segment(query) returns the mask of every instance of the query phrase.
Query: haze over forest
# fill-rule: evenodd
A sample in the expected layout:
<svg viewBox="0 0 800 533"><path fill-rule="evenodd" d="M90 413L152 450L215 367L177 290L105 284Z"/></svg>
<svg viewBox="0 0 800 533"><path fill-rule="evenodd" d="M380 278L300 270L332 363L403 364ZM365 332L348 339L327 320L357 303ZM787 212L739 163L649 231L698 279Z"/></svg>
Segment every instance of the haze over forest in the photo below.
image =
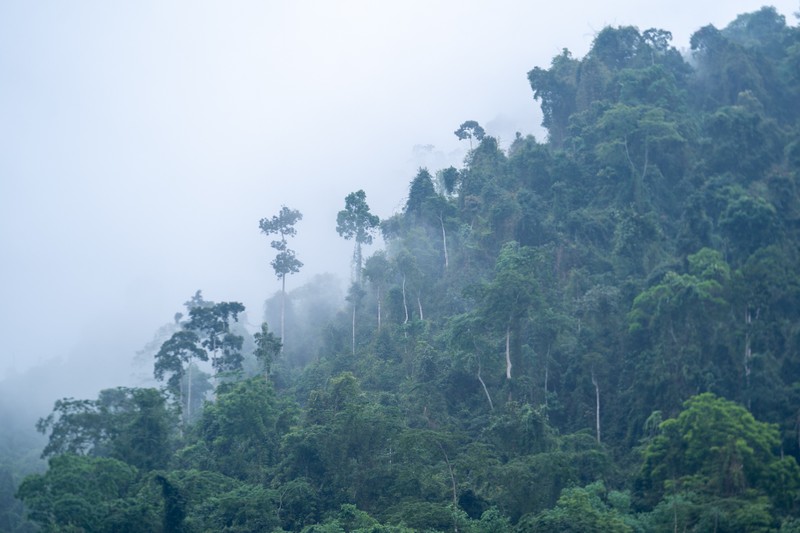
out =
<svg viewBox="0 0 800 533"><path fill-rule="evenodd" d="M6 81L0 88L0 244L3 248L0 334L8 341L0 353L0 380L40 364L84 359L121 379L128 361L198 288L210 298L243 301L255 325L264 299L280 288L270 269L268 244L256 224L285 204L304 212L295 248L306 267L289 281L295 287L326 271L337 275L346 289L351 247L335 234L335 215L347 193L364 188L374 212L384 219L402 207L407 184L420 165L434 169L461 164L468 147L451 133L463 120L476 119L506 147L517 131L544 139L539 107L532 99L524 74L535 65L545 65L564 47L580 58L605 24L670 28L677 48L688 48L689 35L706 22L723 26L738 14L761 7L756 1L682 2L556 2L545 7L531 2L435 2L237 3L235 9L211 2L175 3L147 2L123 7L84 2L47 6L11 1L0 6L0 67ZM773 4L789 18L797 2L787 0ZM79 393L65 384L64 394Z"/></svg>
<svg viewBox="0 0 800 533"><path fill-rule="evenodd" d="M407 4L184 4L0 6L0 67L8 80L0 89L0 284L0 336L0 531L169 531L676 531L800 531L800 241L800 33L796 1L765 7L745 0L716 6L678 1L660 4L564 2L546 9L523 2Z"/></svg>

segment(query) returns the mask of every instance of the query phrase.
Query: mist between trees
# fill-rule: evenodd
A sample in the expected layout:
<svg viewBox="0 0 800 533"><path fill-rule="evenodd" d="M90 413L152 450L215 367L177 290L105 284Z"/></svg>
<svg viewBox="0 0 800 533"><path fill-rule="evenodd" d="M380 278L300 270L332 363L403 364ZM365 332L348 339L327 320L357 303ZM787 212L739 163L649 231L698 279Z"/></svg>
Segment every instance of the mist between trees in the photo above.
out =
<svg viewBox="0 0 800 533"><path fill-rule="evenodd" d="M567 50L527 73L533 96L543 109L546 142L519 134L507 150L474 119L454 126L456 136L471 145L460 168L420 169L411 179L403 209L383 221L371 213L364 189L348 194L334 223L341 238L354 241L352 276L346 294L326 275L294 288L290 277L303 267L288 239L303 239L302 212L287 207L258 225L271 241L281 291L266 300L262 320L249 325L242 303L206 301L199 290L143 353L156 380L151 387L106 389L94 399L63 398L36 426L45 436L46 468L37 469L13 440L5 440L0 481L0 528L9 531L386 531L797 531L800 500L800 196L800 31L770 7L739 16L722 30L706 25L692 36L689 56L675 50L668 30L609 26L598 33L587 56L577 59ZM365 258L361 250L380 231L387 246Z"/></svg>

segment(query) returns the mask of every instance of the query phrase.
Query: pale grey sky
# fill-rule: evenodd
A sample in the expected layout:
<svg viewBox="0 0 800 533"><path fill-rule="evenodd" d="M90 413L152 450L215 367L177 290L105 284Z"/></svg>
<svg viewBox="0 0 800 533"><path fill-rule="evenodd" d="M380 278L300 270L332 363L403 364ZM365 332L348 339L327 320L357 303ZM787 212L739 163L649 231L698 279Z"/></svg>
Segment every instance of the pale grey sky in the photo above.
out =
<svg viewBox="0 0 800 533"><path fill-rule="evenodd" d="M461 161L465 150L452 133L463 120L474 119L507 144L516 131L542 136L539 111L525 77L531 68L548 64L564 46L579 57L585 54L595 33L608 24L672 30L677 48L687 48L690 34L708 22L723 27L739 13L757 10L763 2L743 0L605 1L366 1L141 1L137 2L8 0L0 3L0 333L0 379L47 361L83 356L123 365L197 288L212 300L240 300L248 307L251 323L260 322L262 301L280 287L269 265L272 251L258 229L259 218L274 215L283 203L304 213L293 246L306 267L288 282L291 289L321 271L347 275L351 246L335 234L335 216L349 192L363 188L375 213L385 218L402 204L408 183L421 163L436 168ZM793 26L798 1L772 2ZM434 145L426 160L414 146Z"/></svg>

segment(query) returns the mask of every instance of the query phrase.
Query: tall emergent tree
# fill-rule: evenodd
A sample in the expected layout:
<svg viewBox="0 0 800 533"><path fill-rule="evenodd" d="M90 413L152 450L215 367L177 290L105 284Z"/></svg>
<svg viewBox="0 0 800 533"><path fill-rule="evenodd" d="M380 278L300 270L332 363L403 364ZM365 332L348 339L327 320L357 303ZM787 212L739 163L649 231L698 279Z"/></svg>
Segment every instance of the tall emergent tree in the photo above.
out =
<svg viewBox="0 0 800 533"><path fill-rule="evenodd" d="M372 244L373 235L380 223L379 217L370 213L369 207L366 201L366 196L363 190L348 194L345 200L345 208L337 214L337 233L347 240L353 239L355 242L353 258L353 266L352 285L348 299L352 304L352 349L355 354L355 323L357 305L363 293L361 289L362 269L362 244Z"/></svg>
<svg viewBox="0 0 800 533"><path fill-rule="evenodd" d="M366 201L366 196L363 190L348 194L345 200L345 209L338 212L337 219L337 233L347 240L353 239L355 242L353 258L355 273L352 280L360 284L362 273L362 244L372 244L373 236L380 223L379 217L370 213L369 207Z"/></svg>
<svg viewBox="0 0 800 533"><path fill-rule="evenodd" d="M285 284L286 274L298 273L303 263L296 258L294 251L287 247L287 237L292 237L296 235L295 224L302 219L302 213L282 205L281 211L270 219L264 218L259 222L260 230L266 235L276 234L280 236L280 240L272 240L270 246L278 252L271 264L282 284L281 293L281 342L285 343L285 299L286 295Z"/></svg>

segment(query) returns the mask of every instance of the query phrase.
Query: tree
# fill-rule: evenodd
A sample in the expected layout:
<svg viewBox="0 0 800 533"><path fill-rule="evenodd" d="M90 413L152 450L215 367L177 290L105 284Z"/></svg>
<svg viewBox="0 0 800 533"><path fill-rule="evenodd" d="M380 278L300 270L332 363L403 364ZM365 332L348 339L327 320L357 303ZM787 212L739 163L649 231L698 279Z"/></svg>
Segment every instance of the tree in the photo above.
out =
<svg viewBox="0 0 800 533"><path fill-rule="evenodd" d="M638 381L636 385L643 409L661 408L666 410L677 409L683 399L698 391L708 390L713 383L723 381L731 370L724 360L714 361L713 356L720 352L723 319L729 307L725 291L730 279L730 268L719 252L705 248L687 258L690 266L688 273L667 272L658 283L641 292L635 299L628 315L629 329L634 345L641 349L636 361Z"/></svg>
<svg viewBox="0 0 800 533"><path fill-rule="evenodd" d="M400 422L395 410L367 400L360 387L358 380L349 371L329 378L327 385L312 392L309 397L304 424L293 426L282 440L284 458L280 465L282 478L296 480L305 479L319 490L322 502L333 509L344 503L353 503L362 509L386 507L397 497L391 494L391 473L395 467L387 457L398 456L399 448L394 439Z"/></svg>
<svg viewBox="0 0 800 533"><path fill-rule="evenodd" d="M351 327L351 346L353 355L355 355L356 349L356 313L360 303L363 298L365 291L359 283L352 283L349 289L346 299L352 306Z"/></svg>
<svg viewBox="0 0 800 533"><path fill-rule="evenodd" d="M455 193L461 178L459 171L455 167L451 166L436 173L439 190L445 194L450 195Z"/></svg>
<svg viewBox="0 0 800 533"><path fill-rule="evenodd" d="M656 56L662 56L666 54L670 47L673 36L671 32L662 29L650 28L643 32L642 37L643 41L650 47L651 55L651 63L656 64L655 60Z"/></svg>
<svg viewBox="0 0 800 533"><path fill-rule="evenodd" d="M184 324L184 328L189 331L196 332L202 348L208 350L213 368L219 373L241 370L243 358L240 351L243 343L243 337L234 334L231 330L231 320L238 321L238 315L244 312L245 308L240 302L221 302L210 306L193 307L189 312L189 320Z"/></svg>
<svg viewBox="0 0 800 533"><path fill-rule="evenodd" d="M590 55L597 58L609 68L614 71L634 65L640 57L639 54L646 49L642 45L642 37L639 33L638 29L632 26L625 26L614 28L608 25L596 35L592 44Z"/></svg>
<svg viewBox="0 0 800 533"><path fill-rule="evenodd" d="M167 389L179 399L181 407L184 411L184 423L192 421L193 407L196 399L193 395L194 375L194 361L210 361L217 374L241 370L243 358L241 351L244 338L231 332L231 320L238 321L238 315L244 312L244 306L238 302L224 302L216 303L203 301L199 290L193 299L186 303L189 313L189 319L181 324L181 329L164 342L155 356L154 375L161 382L168 373ZM183 384L185 372L187 394L184 399Z"/></svg>
<svg viewBox="0 0 800 533"><path fill-rule="evenodd" d="M406 240L418 238L410 233L414 229L422 230L426 236L425 241L433 240L435 234L441 233L442 251L445 269L447 269L449 263L447 241L447 234L445 224L446 217L453 207L444 196L437 193L433 178L427 168L420 168L417 174L410 184L409 192L404 211L403 217L393 217L384 223L384 235L393 237L405 233ZM406 243L407 247L419 249L420 247ZM398 227L389 229L393 225Z"/></svg>
<svg viewBox="0 0 800 533"><path fill-rule="evenodd" d="M65 454L75 454L116 458L140 469L148 470L164 467L168 461L172 418L166 407L165 399L157 389L118 388L102 390L96 400L78 400L67 398L56 401L53 411L48 417L39 420L36 426L41 433L50 432L48 442L42 453L42 457L52 457Z"/></svg>
<svg viewBox="0 0 800 533"><path fill-rule="evenodd" d="M447 337L452 349L456 352L456 360L461 360L465 371L470 373L475 372L476 378L480 384L487 399L490 410L494 411L494 403L488 388L481 374L483 366L483 354L491 351L491 343L485 334L486 322L480 313L475 311L450 318L450 331Z"/></svg>
<svg viewBox="0 0 800 533"><path fill-rule="evenodd" d="M355 242L353 260L355 270L354 281L360 283L362 272L362 245L368 245L372 244L374 234L380 223L379 217L370 213L370 209L366 201L366 196L363 190L348 194L345 200L345 209L340 211L337 216L337 233L347 240L353 239Z"/></svg>
<svg viewBox="0 0 800 533"><path fill-rule="evenodd" d="M348 195L345 199L345 209L340 211L337 216L337 233L347 240L353 239L355 242L353 259L354 272L352 278L352 285L347 299L352 305L352 350L355 355L356 312L363 293L361 286L362 272L362 244L372 244L374 234L380 223L379 217L370 213L369 207L366 201L366 196L363 189Z"/></svg>
<svg viewBox="0 0 800 533"><path fill-rule="evenodd" d="M576 109L577 78L581 62L573 58L569 50L564 48L561 54L553 58L550 69L536 67L528 73L528 79L534 94L534 99L541 102L541 106L543 117L542 125L548 130L548 137L551 144L556 148L560 148L568 135L568 124L570 117Z"/></svg>
<svg viewBox="0 0 800 533"><path fill-rule="evenodd" d="M271 219L264 218L260 220L259 225L261 232L267 235L275 234L280 236L280 240L272 240L270 246L278 252L271 264L277 276L281 281L281 342L285 344L285 303L286 295L285 282L287 274L297 273L304 264L296 258L294 251L287 247L287 237L294 237L296 233L295 224L302 219L302 215L299 211L282 206L278 215L274 215Z"/></svg>
<svg viewBox="0 0 800 533"><path fill-rule="evenodd" d="M407 218L413 217L413 220L418 223L424 221L430 209L432 203L438 199L430 172L425 168L420 168L417 174L410 184L408 197L405 207L405 213Z"/></svg>
<svg viewBox="0 0 800 533"><path fill-rule="evenodd" d="M781 230L775 207L768 201L762 198L752 196L738 188L730 188L728 205L719 218L718 225L721 232L728 240L731 256L743 262L759 248L767 246L775 242L780 236Z"/></svg>
<svg viewBox="0 0 800 533"><path fill-rule="evenodd" d="M781 160L786 140L776 121L764 116L763 104L752 91L747 90L736 95L735 105L720 107L712 114L708 115L704 121L704 132L707 138L703 140L703 153L709 171L718 174L730 173L739 176L748 183L765 176L773 165Z"/></svg>
<svg viewBox="0 0 800 533"><path fill-rule="evenodd" d="M159 350L155 355L154 377L161 382L168 373L167 389L181 400L181 405L186 405L187 411L191 409L192 399L192 379L191 372L193 360L208 361L208 354L200 345L200 340L195 332L182 329L176 332L162 344ZM187 369L189 370L188 397L184 403L182 385L184 374ZM187 412L187 417L191 414Z"/></svg>
<svg viewBox="0 0 800 533"><path fill-rule="evenodd" d="M684 402L684 409L677 417L666 420L659 425L659 434L646 446L639 482L645 496L651 502L657 501L663 494L690 491L716 498L745 498L749 500L760 494L768 496L776 506L785 508L792 505L800 483L800 469L793 457L777 455L780 441L777 426L758 421L744 407L710 393L702 393Z"/></svg>
<svg viewBox="0 0 800 533"><path fill-rule="evenodd" d="M281 436L288 430L292 422L291 411L285 402L277 399L272 386L261 377L257 376L240 382L227 384L221 389L215 402L206 407L196 428L201 441L193 446L199 450L186 450L185 456L190 465L200 467L192 462L192 457L201 450L215 471L241 480L259 483L266 480L269 469L276 464Z"/></svg>
<svg viewBox="0 0 800 533"><path fill-rule="evenodd" d="M521 247L515 242L509 242L504 245L496 261L494 279L482 288L482 310L494 327L503 331L505 339L506 380L512 380L512 335L516 346L520 344L519 336L522 322L527 319L528 314L540 299L538 284L532 274L533 250L527 247Z"/></svg>
<svg viewBox="0 0 800 533"><path fill-rule="evenodd" d="M681 154L685 147L686 142L679 132L678 126L669 116L665 109L647 105L630 106L623 104L617 104L607 110L595 123L597 142L595 149L597 161L601 168L598 174L610 183L631 184L620 190L620 198L635 204L639 213L644 210L646 185L651 182L650 189L658 184L658 179L662 174L669 175L672 169L674 174L682 173L680 167L669 159L671 154Z"/></svg>
<svg viewBox="0 0 800 533"><path fill-rule="evenodd" d="M377 328L381 329L382 316L381 312L383 296L386 284L388 283L391 272L391 265L386 256L385 251L378 251L366 260L364 270L364 275L370 284L375 288L377 305Z"/></svg>
<svg viewBox="0 0 800 533"><path fill-rule="evenodd" d="M481 127L477 121L469 120L461 124L459 128L454 133L459 140L469 139L470 145L470 149L472 149L472 138L474 137L478 142L482 141L485 135L485 130Z"/></svg>
<svg viewBox="0 0 800 533"><path fill-rule="evenodd" d="M602 482L598 481L582 488L575 487L563 490L555 507L542 512L532 519L523 521L524 531L541 532L557 531L566 533L571 532L577 533L591 531L597 531L623 533L635 531L634 527L625 520L625 516L612 506L607 503L606 498L612 501L623 499L625 494L612 492L606 495L606 489Z"/></svg>
<svg viewBox="0 0 800 533"><path fill-rule="evenodd" d="M198 510L193 510L191 521L197 523L202 523L207 531L223 531L233 533L239 533L263 531L282 531L275 510L276 499L274 492L260 485L243 483L230 491L211 495Z"/></svg>
<svg viewBox="0 0 800 533"><path fill-rule="evenodd" d="M115 459L90 457L69 454L65 454L50 458L48 471L43 474L34 474L26 478L19 487L17 496L28 507L30 519L40 525L43 531L48 533L90 531L104 532L121 531L119 525L125 524L124 531L141 532L158 530L157 518L150 512L135 512L128 503L137 477L137 468Z"/></svg>
<svg viewBox="0 0 800 533"><path fill-rule="evenodd" d="M419 266L415 257L408 249L402 248L395 258L396 269L401 277L401 286L402 302L404 313L404 324L408 323L411 317L408 306L407 292L407 286L409 282L416 288L419 319L424 321L424 314L421 299L421 289L423 273Z"/></svg>
<svg viewBox="0 0 800 533"><path fill-rule="evenodd" d="M269 379L272 364L275 358L281 353L282 345L280 339L275 336L269 329L267 322L262 322L261 331L254 334L254 339L256 346L254 354L256 358L261 364L264 369L266 379Z"/></svg>

